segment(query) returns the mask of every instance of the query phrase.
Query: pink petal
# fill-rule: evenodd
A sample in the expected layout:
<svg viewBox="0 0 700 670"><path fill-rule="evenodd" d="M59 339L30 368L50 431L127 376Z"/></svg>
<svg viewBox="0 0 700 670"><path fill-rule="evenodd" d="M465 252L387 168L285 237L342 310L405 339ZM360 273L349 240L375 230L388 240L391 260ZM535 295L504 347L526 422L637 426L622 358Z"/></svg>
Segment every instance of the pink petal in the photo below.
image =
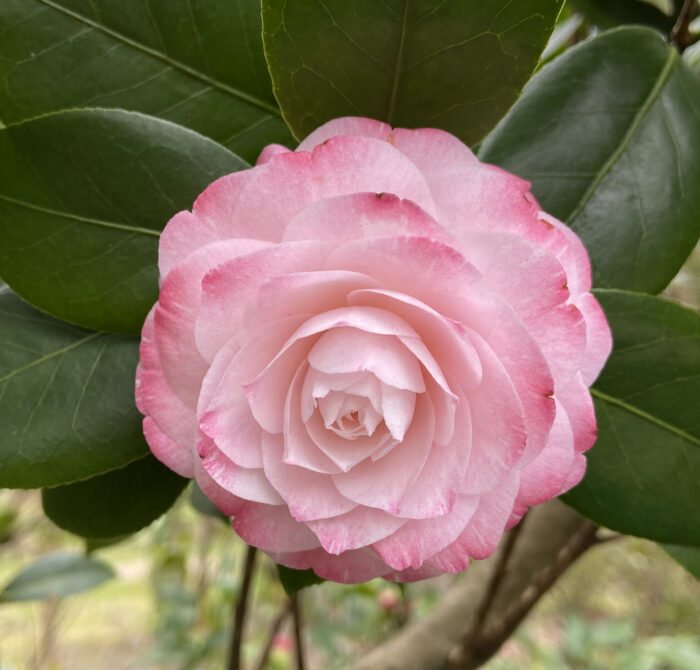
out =
<svg viewBox="0 0 700 670"><path fill-rule="evenodd" d="M333 246L324 243L312 242L297 242L275 245L222 264L205 275L202 281L201 302L196 316L195 333L196 346L204 360L211 362L218 351L232 336L250 329L245 326L243 316L249 303L254 300L261 286L271 279L286 274L317 269Z"/></svg>
<svg viewBox="0 0 700 670"><path fill-rule="evenodd" d="M306 551L319 547L319 541L305 523L298 522L292 518L287 507L283 505L268 505L251 502L244 505L235 514L232 525L237 534L247 543L269 553L280 553Z"/></svg>
<svg viewBox="0 0 700 670"><path fill-rule="evenodd" d="M463 490L473 494L480 494L490 490L506 477L522 456L526 446L527 436L523 406L512 381L502 363L489 346L478 334L470 332L470 339L478 354L482 364L483 374L481 384L466 394L465 401L469 404L472 422L472 445Z"/></svg>
<svg viewBox="0 0 700 670"><path fill-rule="evenodd" d="M217 449L213 441L205 435L201 435L198 441L197 448L201 458L203 467L213 480L222 488L240 499L273 505L280 505L285 502L268 480L262 468L243 468L236 465Z"/></svg>
<svg viewBox="0 0 700 670"><path fill-rule="evenodd" d="M573 462L575 454L574 447L574 435L567 415L562 406L557 402L557 414L551 430L547 445L534 461L524 468L521 473L520 488L517 499L519 505L531 506L539 504L559 495L563 489Z"/></svg>
<svg viewBox="0 0 700 670"><path fill-rule="evenodd" d="M575 450L580 453L586 451L595 443L597 435L596 419L592 399L588 389L580 374L574 377L565 388L558 391L555 396L567 414L573 431Z"/></svg>
<svg viewBox="0 0 700 670"><path fill-rule="evenodd" d="M347 584L365 582L385 574L390 570L379 558L373 550L369 548L348 551L336 556L330 554L320 548L303 552L270 554L274 561L293 569L302 570L311 569L321 578Z"/></svg>
<svg viewBox="0 0 700 670"><path fill-rule="evenodd" d="M201 222L197 216L188 211L181 211L171 218L160 235L158 251L160 278L162 282L173 268L184 260L192 253L202 247L220 240L216 232Z"/></svg>
<svg viewBox="0 0 700 670"><path fill-rule="evenodd" d="M277 155L290 152L288 148L282 145L273 143L268 145L264 147L257 160L255 165L261 165L267 162L272 158Z"/></svg>
<svg viewBox="0 0 700 670"><path fill-rule="evenodd" d="M341 136L357 136L368 137L386 141L392 130L389 125L369 118L355 117L340 117L327 122L312 132L299 144L297 151L308 151L334 137Z"/></svg>
<svg viewBox="0 0 700 670"><path fill-rule="evenodd" d="M185 404L173 390L164 375L161 367L159 352L154 340L154 310L152 308L144 324L140 346L140 362L136 371L135 394L136 404L140 412L148 416L143 425L146 438L153 452L160 460L183 476L192 476L192 464L196 434L196 421L193 408ZM161 423L167 430L167 434L160 427Z"/></svg>
<svg viewBox="0 0 700 670"><path fill-rule="evenodd" d="M466 145L453 135L442 130L432 128L410 129L397 128L393 130L388 140L417 166L431 183L438 175L456 167L466 167L480 164L478 159Z"/></svg>
<svg viewBox="0 0 700 670"><path fill-rule="evenodd" d="M352 327L336 327L325 332L309 351L308 358L310 365L315 369L326 374L361 372L371 372L381 381L391 386L415 392L424 392L425 385L418 360L401 341L390 335L382 335Z"/></svg>
<svg viewBox="0 0 700 670"><path fill-rule="evenodd" d="M419 570L426 560L456 540L472 517L479 502L479 496L458 496L451 511L441 517L419 520L412 520L388 537L375 543L373 547L385 562L398 572L409 568Z"/></svg>
<svg viewBox="0 0 700 670"><path fill-rule="evenodd" d="M424 389L418 363L400 343L389 346L371 335L400 335L415 338L415 332L400 319L391 313L371 308L345 307L312 316L293 334L266 368L246 385L245 389L254 416L264 429L272 433L281 433L285 396L294 374L308 353L310 363L322 372L333 374L337 372L351 372L369 369L363 357L357 354L366 352L348 351L348 366L355 369L334 369L340 364L337 359L328 358L328 346L322 346L316 355L308 349L314 345L319 333L329 331L317 341L339 330L353 331L353 342L358 343L361 337L372 340L372 347L383 347L382 352L391 351L393 356L391 360L400 362L401 367L390 367L386 361L377 360L378 351L369 350L366 357L376 370L382 370L389 384L391 379L404 380L418 390ZM333 345L337 339L332 339L329 344Z"/></svg>
<svg viewBox="0 0 700 670"><path fill-rule="evenodd" d="M310 239L337 242L344 242L366 237L382 237L400 235L412 235L423 236L449 243L452 237L430 216L411 200L402 200L392 193L355 193L319 200L303 210L289 222L284 234L284 240L306 240Z"/></svg>
<svg viewBox="0 0 700 670"><path fill-rule="evenodd" d="M391 436L386 429L382 427L371 436L358 438L354 440L348 440L325 428L323 421L316 411L305 424L307 435L316 447L322 451L337 467L332 474L339 472L348 472L359 463L383 448Z"/></svg>
<svg viewBox="0 0 700 670"><path fill-rule="evenodd" d="M433 444L435 429L434 409L426 393L418 397L414 418L403 442L399 444L388 454L377 461L367 460L357 465L348 472L331 476L341 495L362 505L383 510L393 515L401 515L401 500L420 473L431 449L437 449Z"/></svg>
<svg viewBox="0 0 700 670"><path fill-rule="evenodd" d="M555 385L564 385L579 370L585 347L585 325L580 313L572 306L566 304L570 294L567 288L567 276L564 269L556 258L525 238L507 233L486 233L479 231L461 234L469 249L469 259L483 275L487 283L508 302L522 320L544 354L554 377Z"/></svg>
<svg viewBox="0 0 700 670"><path fill-rule="evenodd" d="M199 249L172 270L162 284L159 299L155 309L155 337L163 370L173 388L187 404L196 405L200 385L207 368L195 345L194 336L194 323L199 313L202 279L208 271L227 261L259 249L267 244L256 240L237 239L218 242Z"/></svg>
<svg viewBox="0 0 700 670"><path fill-rule="evenodd" d="M302 365L298 370L293 380L285 402L283 434L284 442L283 460L286 464L300 467L320 473L330 474L339 472L341 468L313 442L305 426L301 411L301 400L304 386L309 370L308 365Z"/></svg>
<svg viewBox="0 0 700 670"><path fill-rule="evenodd" d="M336 517L311 521L306 523L318 538L323 548L331 554L340 554L346 551L366 547L393 533L405 524L407 520L394 517L381 510L364 507L357 507L351 511Z"/></svg>
<svg viewBox="0 0 700 670"><path fill-rule="evenodd" d="M145 438L154 456L169 468L181 476L191 478L194 474L194 457L192 452L185 449L178 443L171 439L159 428L157 423L150 417L146 416L143 420L143 430Z"/></svg>
<svg viewBox="0 0 700 670"><path fill-rule="evenodd" d="M327 518L345 514L356 508L357 504L347 499L339 493L330 476L300 467L288 464L283 461L283 436L266 434L263 443L263 457L265 472L269 480L285 501L293 518L299 521L308 521Z"/></svg>
<svg viewBox="0 0 700 670"><path fill-rule="evenodd" d="M231 213L242 229L238 234L242 237L255 237L277 241L282 240L287 223L301 211L316 201L344 194L368 192L386 192L412 200L429 214L435 214L435 207L424 178L416 166L387 142L365 137L334 137L313 149L311 153L299 152L278 154L258 168Z"/></svg>
<svg viewBox="0 0 700 670"><path fill-rule="evenodd" d="M247 507L250 503L235 496L218 485L210 476L202 466L200 459L196 459L194 476L200 488L207 498L213 502L225 516L232 516Z"/></svg>
<svg viewBox="0 0 700 670"><path fill-rule="evenodd" d="M427 560L427 565L449 573L457 573L467 568L471 558L481 560L493 554L502 538L505 527L510 518L519 484L518 473L514 473L496 489L481 496L477 509L467 527L453 543Z"/></svg>
<svg viewBox="0 0 700 670"><path fill-rule="evenodd" d="M464 485L464 477L469 461L472 444L472 434L470 410L465 400L461 401L455 415L455 427L453 437L446 445L433 445L419 475L413 484L407 490L400 503L400 517L412 519L418 519L439 517L450 513L455 503L458 492L462 492Z"/></svg>
<svg viewBox="0 0 700 670"><path fill-rule="evenodd" d="M595 381L603 367L612 349L612 335L604 313L598 302L592 294L584 294L577 299L576 305L583 315L586 323L586 334L587 338L583 365L581 371L584 383L589 386Z"/></svg>
<svg viewBox="0 0 700 670"><path fill-rule="evenodd" d="M579 484L585 475L586 467L586 458L578 453L574 455L574 460L568 475L567 479L564 484L561 492L562 494Z"/></svg>
<svg viewBox="0 0 700 670"><path fill-rule="evenodd" d="M293 273L274 277L261 286L254 299L250 302L245 314L245 327L253 326L258 327L265 323L272 324L290 315L305 314L316 314L347 306L347 295L356 289L377 287L378 283L372 277L363 274L343 271L318 271Z"/></svg>
<svg viewBox="0 0 700 670"><path fill-rule="evenodd" d="M219 450L237 465L248 468L262 468L262 430L252 413L243 389L244 383L259 373L276 354L291 332L299 325L300 317L289 317L276 324L276 328L256 336L242 347L234 338L223 346L215 358L203 381L198 406L199 429L214 440Z"/></svg>
<svg viewBox="0 0 700 670"><path fill-rule="evenodd" d="M426 565L417 570L410 568L397 572L392 572L382 575L382 578L388 581L403 583L410 583L436 577L444 574L439 570Z"/></svg>
<svg viewBox="0 0 700 670"><path fill-rule="evenodd" d="M218 240L250 237L254 239L267 239L262 235L241 226L241 222L232 215L243 191L261 169L256 167L246 170L242 170L222 177L214 181L198 196L193 206L193 212L205 228L210 230L213 237Z"/></svg>
<svg viewBox="0 0 700 670"><path fill-rule="evenodd" d="M464 334L462 325L440 314L426 304L409 295L395 291L375 289L353 291L348 297L348 304L355 306L368 306L380 308L393 313L400 317L418 333L430 353L435 359L439 369L449 369L458 380L461 387L467 391L480 383L482 374L480 361L473 347Z"/></svg>

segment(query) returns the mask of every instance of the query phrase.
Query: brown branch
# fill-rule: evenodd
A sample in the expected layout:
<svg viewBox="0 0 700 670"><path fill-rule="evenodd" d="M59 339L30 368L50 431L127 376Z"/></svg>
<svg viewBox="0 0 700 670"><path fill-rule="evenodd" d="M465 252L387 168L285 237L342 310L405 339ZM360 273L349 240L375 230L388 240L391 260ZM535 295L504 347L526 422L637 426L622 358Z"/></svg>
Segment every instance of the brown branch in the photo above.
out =
<svg viewBox="0 0 700 670"><path fill-rule="evenodd" d="M249 546L247 550L243 575L238 598L235 607L233 631L228 664L228 670L241 670L241 657L243 633L244 626L247 610L248 599L252 578L257 548Z"/></svg>
<svg viewBox="0 0 700 670"><path fill-rule="evenodd" d="M517 615L521 620L536 601L532 594L524 595L533 582L537 582L539 596L548 588L542 572L554 563L556 568L546 573L553 583L566 566L585 550L584 544L574 538L587 537L589 523L572 510L558 501L552 501L529 511L526 525L512 549L507 569L489 607L479 640L488 639L490 653L497 651L494 634L500 620L507 615L511 626L517 614L510 610L514 603L521 604ZM448 670L450 652L463 638L465 629L470 629L490 585L492 576L506 548L505 543L497 554L484 561L475 561L454 584L430 614L409 624L384 643L350 666L350 670ZM463 670L473 670L486 660L481 657L473 659Z"/></svg>
<svg viewBox="0 0 700 670"><path fill-rule="evenodd" d="M470 626L466 631L460 643L450 652L449 659L450 665L456 669L465 664L471 655L475 643L479 638L500 586L503 581L517 539L524 525L524 519L511 530L507 537L489 581L489 585Z"/></svg>
<svg viewBox="0 0 700 670"><path fill-rule="evenodd" d="M258 662L256 666L256 670L265 670L266 665L274 643L275 638L280 629L282 624L290 613L292 604L290 599L286 599L285 603L276 618L274 619L270 628L266 642Z"/></svg>
<svg viewBox="0 0 700 670"><path fill-rule="evenodd" d="M477 667L494 655L502 645L511 635L538 601L576 559L597 542L596 537L598 526L589 521L585 521L579 530L558 553L554 560L539 573L533 581L522 593L520 598L512 604L498 620L494 622L474 644L468 662L456 667L461 668L473 668Z"/></svg>
<svg viewBox="0 0 700 670"><path fill-rule="evenodd" d="M303 641L302 636L302 622L299 592L290 597L291 609L294 624L295 646L297 670L305 670L305 658Z"/></svg>
<svg viewBox="0 0 700 670"><path fill-rule="evenodd" d="M689 27L693 17L694 12L697 6L697 0L685 0L678 16L677 20L672 29L670 35L671 40L677 47L681 53L693 43L693 36L691 35Z"/></svg>

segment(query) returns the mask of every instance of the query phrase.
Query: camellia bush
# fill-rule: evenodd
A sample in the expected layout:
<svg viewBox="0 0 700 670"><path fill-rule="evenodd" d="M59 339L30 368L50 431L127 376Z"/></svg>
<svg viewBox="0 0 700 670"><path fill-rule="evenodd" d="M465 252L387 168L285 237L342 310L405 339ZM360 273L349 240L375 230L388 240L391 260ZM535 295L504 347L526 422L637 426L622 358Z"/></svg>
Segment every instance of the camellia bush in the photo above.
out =
<svg viewBox="0 0 700 670"><path fill-rule="evenodd" d="M490 658L567 566L601 539L600 527L657 541L696 575L700 556L700 315L661 296L700 238L700 54L694 42L698 3L598 2L475 0L261 0L2 0L0 18L0 487L40 490L46 517L94 546L135 534L169 509L192 479L196 506L215 505L249 546L235 620L230 667L238 667L248 585L257 549L272 557L296 612L298 590L325 579L351 584L378 578L402 583L467 571L431 612L355 663L354 668L476 668ZM64 556L41 558L4 587L2 601L58 596L96 585L112 574L94 557Z"/></svg>

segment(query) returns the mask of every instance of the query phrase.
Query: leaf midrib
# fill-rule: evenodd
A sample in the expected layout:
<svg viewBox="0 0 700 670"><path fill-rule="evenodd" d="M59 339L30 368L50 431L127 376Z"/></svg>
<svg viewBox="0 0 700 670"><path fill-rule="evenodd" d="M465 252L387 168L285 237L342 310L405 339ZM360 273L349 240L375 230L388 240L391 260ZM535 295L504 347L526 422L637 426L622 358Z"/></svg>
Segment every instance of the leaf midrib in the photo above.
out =
<svg viewBox="0 0 700 670"><path fill-rule="evenodd" d="M572 212L566 219L566 223L570 225L579 215L595 192L603 179L612 169L631 143L641 124L652 106L657 100L679 61L678 53L674 48L670 48L666 61L654 85L633 119L627 131L618 145L598 172Z"/></svg>
<svg viewBox="0 0 700 670"><path fill-rule="evenodd" d="M69 9L57 4L51 0L37 0L42 4L66 15L127 45L161 61L182 72L217 89L276 116L281 116L280 110L274 105L211 77L185 64L170 57L166 54L146 46L124 35Z"/></svg>
<svg viewBox="0 0 700 670"><path fill-rule="evenodd" d="M15 205L53 216L77 221L83 223L127 232L131 234L138 234L159 237L161 232L145 228L101 220L70 213L54 210L30 203L1 194L0 199Z"/></svg>
<svg viewBox="0 0 700 670"><path fill-rule="evenodd" d="M697 438L651 414L648 413L641 409L630 404L619 398L607 394L594 387L591 390L591 394L603 401L616 406L630 413L687 441L696 446L700 447L700 439Z"/></svg>

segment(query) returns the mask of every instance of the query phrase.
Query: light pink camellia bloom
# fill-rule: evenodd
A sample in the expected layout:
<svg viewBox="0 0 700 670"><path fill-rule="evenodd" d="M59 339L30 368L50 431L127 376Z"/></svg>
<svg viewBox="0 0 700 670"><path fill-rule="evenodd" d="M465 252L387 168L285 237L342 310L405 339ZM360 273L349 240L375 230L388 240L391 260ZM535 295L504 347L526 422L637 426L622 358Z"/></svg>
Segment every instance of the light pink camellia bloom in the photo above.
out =
<svg viewBox="0 0 700 670"><path fill-rule="evenodd" d="M435 129L399 130L367 118L340 118L317 129L293 152L274 144L264 149L255 168L225 176L208 187L189 210L177 214L163 231L159 251L161 293L144 326L135 394L151 449L160 460L181 475L196 478L204 492L227 514L241 537L290 568L313 569L321 578L354 583L379 576L404 582L460 570L493 553L504 531L519 521L526 509L560 494L579 482L586 468L583 453L595 442L596 424L589 389L609 354L612 339L604 316L592 294L589 260L580 240L565 225L541 211L524 180L480 161L455 137Z"/></svg>

